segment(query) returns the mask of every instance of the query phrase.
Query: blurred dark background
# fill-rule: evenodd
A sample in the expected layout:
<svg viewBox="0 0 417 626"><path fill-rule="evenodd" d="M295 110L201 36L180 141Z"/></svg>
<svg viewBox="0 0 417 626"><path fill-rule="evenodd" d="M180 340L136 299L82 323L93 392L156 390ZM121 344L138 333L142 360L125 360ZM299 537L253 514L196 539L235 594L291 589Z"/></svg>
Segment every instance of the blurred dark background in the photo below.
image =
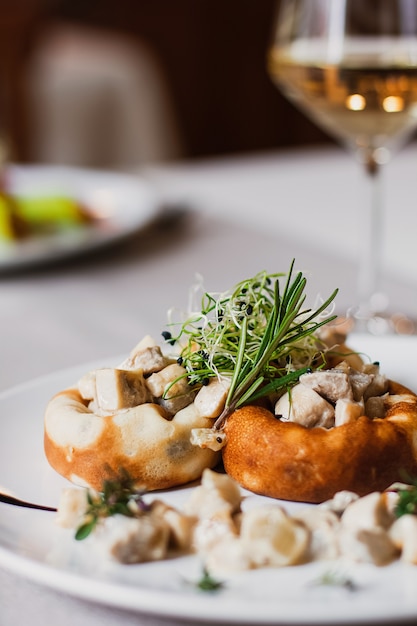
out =
<svg viewBox="0 0 417 626"><path fill-rule="evenodd" d="M0 0L0 59L2 107L2 119L9 135L12 159L22 162L36 160L38 156L35 137L48 132L48 126L38 124L31 113L37 107L47 112L47 106L35 101L30 75L34 59L55 30L64 27L74 32L99 32L100 36L127 42L130 49L146 50L152 57L164 82L181 147L172 155L189 158L274 149L274 148L332 141L292 107L275 88L266 72L265 60L276 8L276 0ZM50 58L57 60L56 48L49 47ZM135 108L137 93L130 98L130 105ZM48 67L43 49L43 72ZM62 77L65 73L65 69L54 70ZM73 90L76 96L80 89L77 85Z"/></svg>

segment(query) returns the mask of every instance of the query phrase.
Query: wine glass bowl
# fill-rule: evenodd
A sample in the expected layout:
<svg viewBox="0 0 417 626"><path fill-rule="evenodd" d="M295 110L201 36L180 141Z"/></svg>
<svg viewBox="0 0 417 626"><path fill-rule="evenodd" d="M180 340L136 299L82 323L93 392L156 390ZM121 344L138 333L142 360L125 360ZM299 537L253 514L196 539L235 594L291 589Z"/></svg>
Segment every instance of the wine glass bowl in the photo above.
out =
<svg viewBox="0 0 417 626"><path fill-rule="evenodd" d="M361 243L362 258L358 274L357 317L369 319L378 313L386 299L376 296L380 294L381 242L381 196L379 186L380 166L388 162L392 154L404 144L417 127L417 0L281 0L268 57L268 70L272 79L283 94L319 126L349 150L362 163L370 188L370 206L363 209L365 238Z"/></svg>

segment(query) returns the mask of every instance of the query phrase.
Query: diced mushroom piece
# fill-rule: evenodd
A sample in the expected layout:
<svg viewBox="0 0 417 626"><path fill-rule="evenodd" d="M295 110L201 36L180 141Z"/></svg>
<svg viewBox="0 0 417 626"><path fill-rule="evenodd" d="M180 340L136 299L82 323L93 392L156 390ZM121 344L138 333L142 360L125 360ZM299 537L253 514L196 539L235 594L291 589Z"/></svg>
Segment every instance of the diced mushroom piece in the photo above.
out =
<svg viewBox="0 0 417 626"><path fill-rule="evenodd" d="M372 563L378 565L383 565L393 560L396 556L398 551L390 537L388 530L393 520L393 514L387 507L387 499L380 492L374 492L355 501L346 508L341 518L341 529L339 535L339 542L341 553L346 557L356 561Z"/></svg>
<svg viewBox="0 0 417 626"><path fill-rule="evenodd" d="M372 381L364 393L364 399L366 400L371 397L381 396L388 391L388 380L386 376L380 373L379 367L379 363L365 364L362 369L366 373L373 374L373 379Z"/></svg>
<svg viewBox="0 0 417 626"><path fill-rule="evenodd" d="M293 517L303 523L307 527L310 532L310 539L308 551L308 560L330 560L335 559L339 556L338 533L340 524L338 515L329 509L317 507L308 507L295 512Z"/></svg>
<svg viewBox="0 0 417 626"><path fill-rule="evenodd" d="M237 483L226 474L220 474L209 469L205 469L202 476L201 485L195 488L192 492L190 497L184 506L184 512L189 515L194 515L200 518L212 518L225 512L231 515L239 511L242 498L240 489Z"/></svg>
<svg viewBox="0 0 417 626"><path fill-rule="evenodd" d="M352 400L346 399L337 399L335 407L335 426L338 426L356 421L360 416L364 414L364 407L362 402L357 402Z"/></svg>
<svg viewBox="0 0 417 626"><path fill-rule="evenodd" d="M347 507L341 518L340 547L343 554L355 560L374 563L380 565L390 562L396 555L397 550L388 533L389 528L393 520L393 513L387 506L387 500L383 493L374 492L368 495L358 499Z"/></svg>
<svg viewBox="0 0 417 626"><path fill-rule="evenodd" d="M210 519L203 519L197 524L194 535L194 544L196 552L201 556L206 568L210 574L219 576L250 569L252 565L250 558L247 554L239 537L237 528L230 514L225 513Z"/></svg>
<svg viewBox="0 0 417 626"><path fill-rule="evenodd" d="M150 395L146 386L142 371L130 371L107 368L96 370L96 401L98 408L108 412L140 405L150 401Z"/></svg>
<svg viewBox="0 0 417 626"><path fill-rule="evenodd" d="M359 499L359 495L354 492L346 490L338 491L331 500L328 500L320 504L318 508L324 508L328 510L333 511L336 515L340 516L346 509L351 504Z"/></svg>
<svg viewBox="0 0 417 626"><path fill-rule="evenodd" d="M352 369L352 368L348 361L344 360L342 361L340 361L335 368L338 371L346 373L348 376Z"/></svg>
<svg viewBox="0 0 417 626"><path fill-rule="evenodd" d="M241 492L238 483L229 476L206 468L203 473L201 483L203 487L209 490L214 490L225 500L231 504L232 512L236 512L239 510L242 498Z"/></svg>
<svg viewBox="0 0 417 626"><path fill-rule="evenodd" d="M356 500L349 505L344 512L341 519L342 524L345 528L356 529L374 529L376 526L387 530L394 520L392 512L387 507L387 500L385 496L379 492L373 492Z"/></svg>
<svg viewBox="0 0 417 626"><path fill-rule="evenodd" d="M396 518L396 511L400 497L398 492L395 488L395 482L394 485L394 491L389 488L382 493L382 496L387 510L394 521Z"/></svg>
<svg viewBox="0 0 417 626"><path fill-rule="evenodd" d="M55 520L58 525L65 528L77 528L82 523L88 507L87 493L85 489L66 488L61 491L57 514Z"/></svg>
<svg viewBox="0 0 417 626"><path fill-rule="evenodd" d="M142 351L147 348L156 346L157 344L153 337L152 336L147 334L141 339L131 351L130 353L130 357L133 357L138 353Z"/></svg>
<svg viewBox="0 0 417 626"><path fill-rule="evenodd" d="M157 401L161 406L170 416L174 416L176 414L184 408L188 407L192 403L194 396L194 392L190 391L189 393L166 399L158 398Z"/></svg>
<svg viewBox="0 0 417 626"><path fill-rule="evenodd" d="M354 401L361 401L366 391L372 383L374 378L374 374L369 374L352 369L351 369L349 373L349 381L351 385L353 396Z"/></svg>
<svg viewBox="0 0 417 626"><path fill-rule="evenodd" d="M209 517L204 517L200 518L195 527L194 532L194 546L197 551L202 554L207 555L218 543L238 537L238 530L230 511L221 511Z"/></svg>
<svg viewBox="0 0 417 626"><path fill-rule="evenodd" d="M230 386L230 380L214 378L210 380L208 385L201 388L197 394L194 401L197 411L202 417L215 418L219 416L223 410Z"/></svg>
<svg viewBox="0 0 417 626"><path fill-rule="evenodd" d="M397 549L401 551L401 560L408 563L417 564L417 516L409 514L405 514L396 520L391 527L389 533L390 537Z"/></svg>
<svg viewBox="0 0 417 626"><path fill-rule="evenodd" d="M190 551L192 547L194 529L198 519L194 516L186 515L160 500L154 500L151 505L151 515L156 518L161 517L167 524L170 530L169 547L175 550Z"/></svg>
<svg viewBox="0 0 417 626"><path fill-rule="evenodd" d="M365 415L370 418L384 418L386 413L385 400L385 395L382 396L370 397L366 400L365 405Z"/></svg>
<svg viewBox="0 0 417 626"><path fill-rule="evenodd" d="M208 572L213 576L223 576L248 570L252 568L252 564L250 558L246 553L243 545L241 541L238 537L227 537L215 544L205 557L205 566Z"/></svg>
<svg viewBox="0 0 417 626"><path fill-rule="evenodd" d="M374 564L380 566L388 564L397 557L398 550L385 529L380 527L370 528L342 528L339 534L339 543L341 554L346 558L355 561Z"/></svg>
<svg viewBox="0 0 417 626"><path fill-rule="evenodd" d="M319 427L330 428L334 426L334 407L324 399L315 391L304 385L299 384L294 386L290 392L283 395L277 402L275 406L275 416L282 416L282 419L298 423L308 428Z"/></svg>
<svg viewBox="0 0 417 626"><path fill-rule="evenodd" d="M302 375L299 380L300 384L314 390L321 396L330 402L334 403L340 398L353 399L352 390L348 374L344 371L337 369L320 370Z"/></svg>
<svg viewBox="0 0 417 626"><path fill-rule="evenodd" d="M169 385L177 379L181 379L173 385L169 391L170 396L174 394L178 389L180 382L184 381L187 385L186 370L178 364L171 364L160 371L151 375L146 381L147 387L155 398L161 398Z"/></svg>
<svg viewBox="0 0 417 626"><path fill-rule="evenodd" d="M175 414L180 410L193 402L195 394L188 382L185 368L176 363L167 366L160 371L153 374L146 380L146 384L149 390L158 403L166 409L171 414Z"/></svg>
<svg viewBox="0 0 417 626"><path fill-rule="evenodd" d="M364 363L362 366L361 371L367 374L372 374L374 377L379 373L380 369L379 364L378 362L374 362L372 363Z"/></svg>
<svg viewBox="0 0 417 626"><path fill-rule="evenodd" d="M218 451L222 449L226 443L226 435L224 431L219 431L212 428L194 428L191 432L191 436L190 440L192 444L201 448L208 448L214 451Z"/></svg>
<svg viewBox="0 0 417 626"><path fill-rule="evenodd" d="M92 370L84 375L78 382L78 389L82 398L86 400L93 400L96 395L96 371Z"/></svg>
<svg viewBox="0 0 417 626"><path fill-rule="evenodd" d="M160 347L156 345L150 345L132 353L119 367L122 369L131 370L137 370L139 369L143 371L144 375L148 375L160 371L169 364L169 359L163 355Z"/></svg>
<svg viewBox="0 0 417 626"><path fill-rule="evenodd" d="M170 533L169 525L164 521L148 514L138 517L128 517L121 515L106 518L96 535L99 545L119 562L129 564L160 560L167 557Z"/></svg>
<svg viewBox="0 0 417 626"><path fill-rule="evenodd" d="M286 566L300 563L306 555L309 544L310 534L305 525L288 515L283 508L278 505L268 505L250 509L242 515L240 536L245 552L249 557L254 567L265 567Z"/></svg>

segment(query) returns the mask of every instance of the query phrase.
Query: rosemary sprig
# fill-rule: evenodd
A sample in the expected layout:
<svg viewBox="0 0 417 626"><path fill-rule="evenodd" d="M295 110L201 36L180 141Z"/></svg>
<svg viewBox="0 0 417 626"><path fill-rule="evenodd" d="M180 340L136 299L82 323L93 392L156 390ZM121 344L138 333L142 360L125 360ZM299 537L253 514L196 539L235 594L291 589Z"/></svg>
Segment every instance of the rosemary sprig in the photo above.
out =
<svg viewBox="0 0 417 626"><path fill-rule="evenodd" d="M121 468L119 475L113 479L108 479L103 482L103 488L101 492L95 492L88 490L86 495L88 504L83 523L77 529L75 535L75 539L82 540L89 536L103 518L109 517L118 514L130 517L137 515L137 511L144 511L148 510L148 506L143 500L143 493L135 488L133 481L127 472Z"/></svg>
<svg viewBox="0 0 417 626"><path fill-rule="evenodd" d="M180 361L185 367L190 384L206 385L212 377L225 377L230 379L231 383L223 414L216 420L214 427L220 428L229 414L236 408L278 390L295 384L303 373L313 366L321 349L317 334L317 329L336 318L326 312L337 293L337 288L316 310L304 309L306 279L300 272L293 276L294 261L292 261L282 294L279 281L286 275L261 272L252 278L238 283L231 291L216 297L212 294L205 293L201 303L201 310L188 318L181 326L177 337L166 331L163 336L171 344L175 343L180 346Z"/></svg>

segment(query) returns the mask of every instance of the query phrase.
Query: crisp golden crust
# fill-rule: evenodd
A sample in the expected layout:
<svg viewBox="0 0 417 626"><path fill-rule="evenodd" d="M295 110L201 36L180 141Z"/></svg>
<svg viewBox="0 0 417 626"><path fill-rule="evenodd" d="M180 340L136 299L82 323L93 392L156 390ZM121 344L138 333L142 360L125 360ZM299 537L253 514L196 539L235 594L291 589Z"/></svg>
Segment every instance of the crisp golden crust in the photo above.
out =
<svg viewBox="0 0 417 626"><path fill-rule="evenodd" d="M219 454L209 449L198 449L190 443L191 429L209 427L213 421L199 416L192 405L180 411L171 419L167 419L163 409L158 405L149 403L118 412L113 415L100 416L90 410L77 389L73 388L60 392L49 401L45 414L44 433L44 449L50 465L60 474L72 482L100 490L104 480L122 468L128 472L138 486L146 490L164 489L183 484L199 478L206 467L213 467L219 461Z"/></svg>
<svg viewBox="0 0 417 626"><path fill-rule="evenodd" d="M382 419L370 419L363 415L357 421L330 429L318 428L307 429L296 423L280 421L269 411L259 407L247 406L237 410L228 418L226 426L227 443L223 451L223 460L226 472L245 488L256 493L280 499L317 503L330 499L337 491L350 490L362 495L375 491L381 491L397 480L404 480L404 475L417 475L417 396L408 389L397 383L389 381L389 395L386 401L386 417Z"/></svg>

